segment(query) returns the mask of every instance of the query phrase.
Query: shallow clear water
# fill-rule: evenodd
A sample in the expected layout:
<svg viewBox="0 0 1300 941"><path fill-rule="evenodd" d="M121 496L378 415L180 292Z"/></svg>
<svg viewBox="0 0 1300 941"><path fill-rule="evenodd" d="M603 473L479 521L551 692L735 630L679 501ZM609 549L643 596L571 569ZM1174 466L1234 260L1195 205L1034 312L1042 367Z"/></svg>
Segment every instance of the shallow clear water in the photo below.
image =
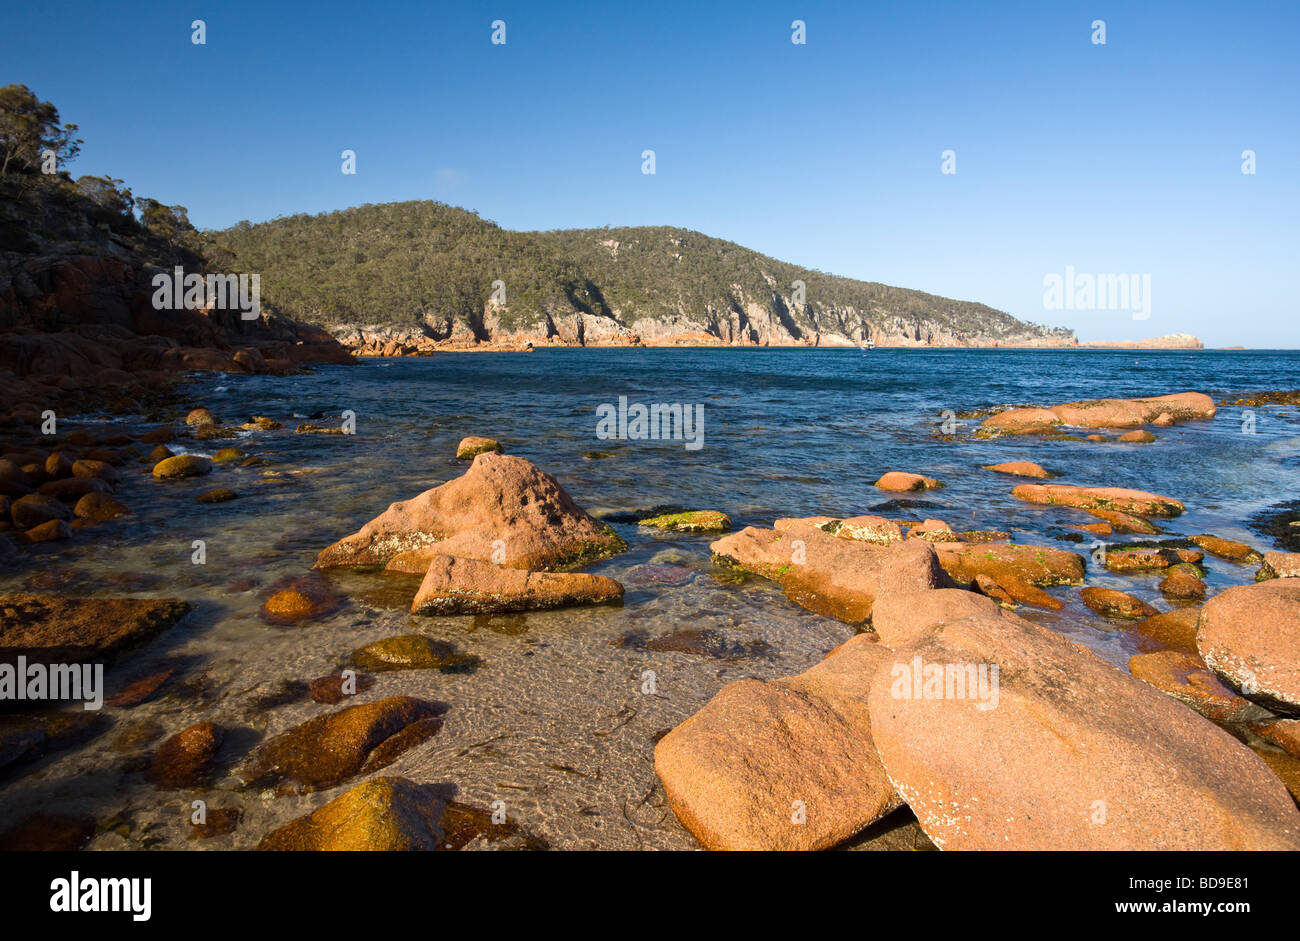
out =
<svg viewBox="0 0 1300 941"><path fill-rule="evenodd" d="M1166 527L1172 535L1208 532L1273 548L1244 524L1252 512L1300 495L1300 413L1289 407L1255 408L1255 434L1243 433L1242 408L1224 407L1215 419L1160 430L1150 446L1023 437L981 441L971 434L983 416L963 419L955 436L941 435L942 413L1100 397L1300 388L1300 354L1292 352L709 350L542 350L532 354L445 354L426 359L374 360L291 378L198 376L184 393L230 423L265 414L287 429L188 445L199 454L234 445L271 460L269 467L221 467L199 481L161 482L129 471L117 494L135 513L64 545L30 550L25 567L0 573L0 589L185 598L199 607L182 625L108 669L110 689L169 664L184 667L159 698L131 709L105 709L115 726L83 747L55 754L2 786L0 807L7 822L38 810L127 823L94 838L93 847L250 848L271 828L319 805L351 785L304 797L277 797L242 788L228 775L204 793L159 793L138 774L138 757L193 721L214 721L233 731L221 756L230 766L258 740L334 708L304 700L268 705L281 684L335 673L353 650L381 637L415 632L450 641L483 661L472 674L413 671L380 674L360 701L407 693L449 704L444 729L379 773L456 785L460 800L481 807L504 799L511 820L560 848L688 848L696 845L666 807L651 766L655 737L693 713L726 682L745 676L769 678L803 670L853 631L795 606L770 584L711 570L707 537L651 534L615 521L630 551L588 569L626 582L624 606L488 618L415 618L406 611L417 582L374 575L336 576L351 603L323 621L287 628L267 625L256 614L272 582L308 570L319 550L388 507L464 472L454 447L465 434L487 435L556 476L579 504L600 517L666 504L725 511L736 525L769 525L778 516L861 514L890 501L872 482L888 469L921 472L947 483L920 507L877 510L895 518L941 518L957 529L1011 529L1014 539L1088 552L1088 546L1060 540L1068 524L1093 521L1080 511L1029 506L1009 496L1017 479L979 469L998 460L1034 459L1072 484L1132 486L1179 498L1188 511ZM681 442L599 440L596 409L622 395L632 402L704 405L704 446L693 452ZM1131 631L1096 618L1078 603L1078 588L1057 588L1067 607L1058 614L1021 607L1024 616L1066 632L1122 668L1138 646ZM245 814L234 835L187 841L189 802L197 797ZM686 628L718 630L727 647L710 655L648 650L625 637L653 638ZM1167 610L1153 577L1117 577L1090 565L1088 583L1123 588ZM355 436L293 435L296 415L335 425L344 409L358 416ZM1211 591L1251 580L1254 570L1210 558ZM217 486L240 492L230 504L200 505L192 497ZM206 565L190 564L194 539L207 543ZM681 566L667 584L646 563ZM641 693L646 670L655 672L657 693Z"/></svg>

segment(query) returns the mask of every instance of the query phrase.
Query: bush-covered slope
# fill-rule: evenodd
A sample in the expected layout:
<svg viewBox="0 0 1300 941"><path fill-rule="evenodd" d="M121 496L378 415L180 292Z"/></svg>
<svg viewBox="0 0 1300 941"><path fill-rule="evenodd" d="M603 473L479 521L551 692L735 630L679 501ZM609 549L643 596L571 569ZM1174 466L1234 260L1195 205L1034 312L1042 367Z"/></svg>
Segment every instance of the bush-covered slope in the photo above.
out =
<svg viewBox="0 0 1300 941"><path fill-rule="evenodd" d="M737 344L851 343L974 345L1001 343L1072 344L1072 333L1029 325L991 307L804 269L693 231L663 226L513 233L462 209L432 202L416 201L366 206L318 215L298 215L207 234L214 251L229 249L239 269L262 272L264 298L289 315L323 323L340 335L363 335L379 329L422 334L434 340L480 341L525 338L567 343L668 342L683 337ZM505 285L505 304L493 299L493 283ZM803 304L796 297L795 281L805 282Z"/></svg>

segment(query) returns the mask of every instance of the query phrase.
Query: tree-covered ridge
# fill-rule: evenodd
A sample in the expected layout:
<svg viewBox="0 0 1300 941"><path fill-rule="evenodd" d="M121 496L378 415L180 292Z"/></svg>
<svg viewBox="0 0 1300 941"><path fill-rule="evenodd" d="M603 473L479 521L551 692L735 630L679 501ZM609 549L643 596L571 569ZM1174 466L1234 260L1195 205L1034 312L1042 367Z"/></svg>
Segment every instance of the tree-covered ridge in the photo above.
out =
<svg viewBox="0 0 1300 941"><path fill-rule="evenodd" d="M1035 327L985 305L839 277L781 262L723 240L671 226L523 232L506 231L468 211L427 200L357 207L318 215L300 214L254 225L245 222L207 236L213 251L228 248L238 269L262 272L263 296L287 314L332 325L422 325L437 339L465 330L483 339L491 333L552 334L558 321L578 315L633 333L709 333L729 342L805 341L818 334L855 340L900 333L968 341L1070 337L1069 332ZM505 283L506 305L490 303L495 280ZM798 304L793 282L805 282L805 304Z"/></svg>

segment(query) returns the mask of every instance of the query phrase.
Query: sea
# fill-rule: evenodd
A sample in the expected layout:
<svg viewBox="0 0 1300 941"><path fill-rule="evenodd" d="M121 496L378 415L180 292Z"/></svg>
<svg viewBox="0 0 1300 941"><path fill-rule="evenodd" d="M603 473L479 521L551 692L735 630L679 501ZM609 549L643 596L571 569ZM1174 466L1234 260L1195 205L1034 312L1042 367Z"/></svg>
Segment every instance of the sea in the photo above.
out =
<svg viewBox="0 0 1300 941"><path fill-rule="evenodd" d="M187 599L195 612L143 650L108 666L108 686L174 667L177 672L155 699L129 709L105 708L106 730L0 782L0 815L59 814L96 821L92 848L250 849L270 830L323 804L350 785L308 795L281 795L244 786L237 765L255 743L330 710L303 693L305 681L340 671L354 649L395 634L423 633L475 658L472 670L382 672L358 701L408 694L446 704L443 729L378 773L442 786L469 807L499 809L537 844L559 849L689 849L698 845L670 811L653 771L653 745L731 680L788 676L814 664L856 630L792 604L774 584L712 563L707 535L659 533L635 524L659 508L720 510L742 526L769 526L779 517L877 514L896 519L942 519L954 528L1007 530L1014 541L1067 549L1089 558L1087 583L1125 590L1167 611L1155 577L1112 575L1089 559L1095 537L1069 527L1095 520L1078 509L1029 505L1010 496L1019 479L981 469L1011 459L1037 461L1065 483L1145 489L1184 501L1186 514L1164 523L1170 537L1204 533L1276 548L1250 521L1268 508L1300 498L1300 408L1222 405L1215 419L1156 429L1153 444L1096 443L1078 436L981 438L974 433L985 416L1005 407L1200 390L1220 401L1245 393L1300 388L1300 351L619 349L437 354L427 358L371 359L291 377L195 374L168 415L78 416L66 424L143 430L203 405L225 423L270 416L286 429L171 445L203 455L231 445L267 459L261 466L220 465L202 480L162 482L128 470L116 494L134 513L72 541L27 549L23 565L0 572L0 590ZM309 571L318 552L387 508L466 472L455 446L466 435L487 435L556 477L581 508L607 521L628 541L628 551L586 569L621 580L627 591L623 605L499 616L415 617L408 612L418 578L331 572L348 603L328 617L287 627L266 623L258 609L277 582ZM162 792L142 780L141 764L164 737L203 720L228 729L218 776L202 793ZM1086 610L1075 586L1048 589L1065 604L1060 612L1021 607L1021 615L1072 637L1121 669L1145 646L1141 634ZM697 441L609 436L599 417L622 404L689 408ZM195 841L190 821L193 799L240 814L233 833ZM945 488L918 494L885 494L873 482L893 469L936 477ZM1210 593L1253 580L1254 568L1208 558ZM861 848L907 848L922 842L904 820ZM354 419L354 435L293 434L296 424L338 425ZM238 492L231 503L198 504L193 497L218 486ZM204 543L204 564L194 564L194 541Z"/></svg>

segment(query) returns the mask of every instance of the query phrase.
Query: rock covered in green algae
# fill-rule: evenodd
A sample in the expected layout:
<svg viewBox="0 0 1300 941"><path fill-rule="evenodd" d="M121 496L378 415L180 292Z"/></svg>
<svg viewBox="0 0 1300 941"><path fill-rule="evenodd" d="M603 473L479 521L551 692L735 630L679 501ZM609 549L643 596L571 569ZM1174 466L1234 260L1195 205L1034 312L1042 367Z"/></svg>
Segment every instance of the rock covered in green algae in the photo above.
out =
<svg viewBox="0 0 1300 941"><path fill-rule="evenodd" d="M494 439L478 436L468 436L461 440L457 448L456 458L464 460L470 460L482 453L503 451L501 445Z"/></svg>
<svg viewBox="0 0 1300 941"><path fill-rule="evenodd" d="M721 532L730 531L731 521L728 516L718 511L704 510L706 511L692 511L662 515L640 520L638 525L656 528L663 531L694 532Z"/></svg>
<svg viewBox="0 0 1300 941"><path fill-rule="evenodd" d="M354 651L351 658L353 665L376 672L415 669L433 669L450 670L465 669L477 664L477 658L459 652L454 645L444 641L434 640L418 634L409 634L385 638Z"/></svg>

